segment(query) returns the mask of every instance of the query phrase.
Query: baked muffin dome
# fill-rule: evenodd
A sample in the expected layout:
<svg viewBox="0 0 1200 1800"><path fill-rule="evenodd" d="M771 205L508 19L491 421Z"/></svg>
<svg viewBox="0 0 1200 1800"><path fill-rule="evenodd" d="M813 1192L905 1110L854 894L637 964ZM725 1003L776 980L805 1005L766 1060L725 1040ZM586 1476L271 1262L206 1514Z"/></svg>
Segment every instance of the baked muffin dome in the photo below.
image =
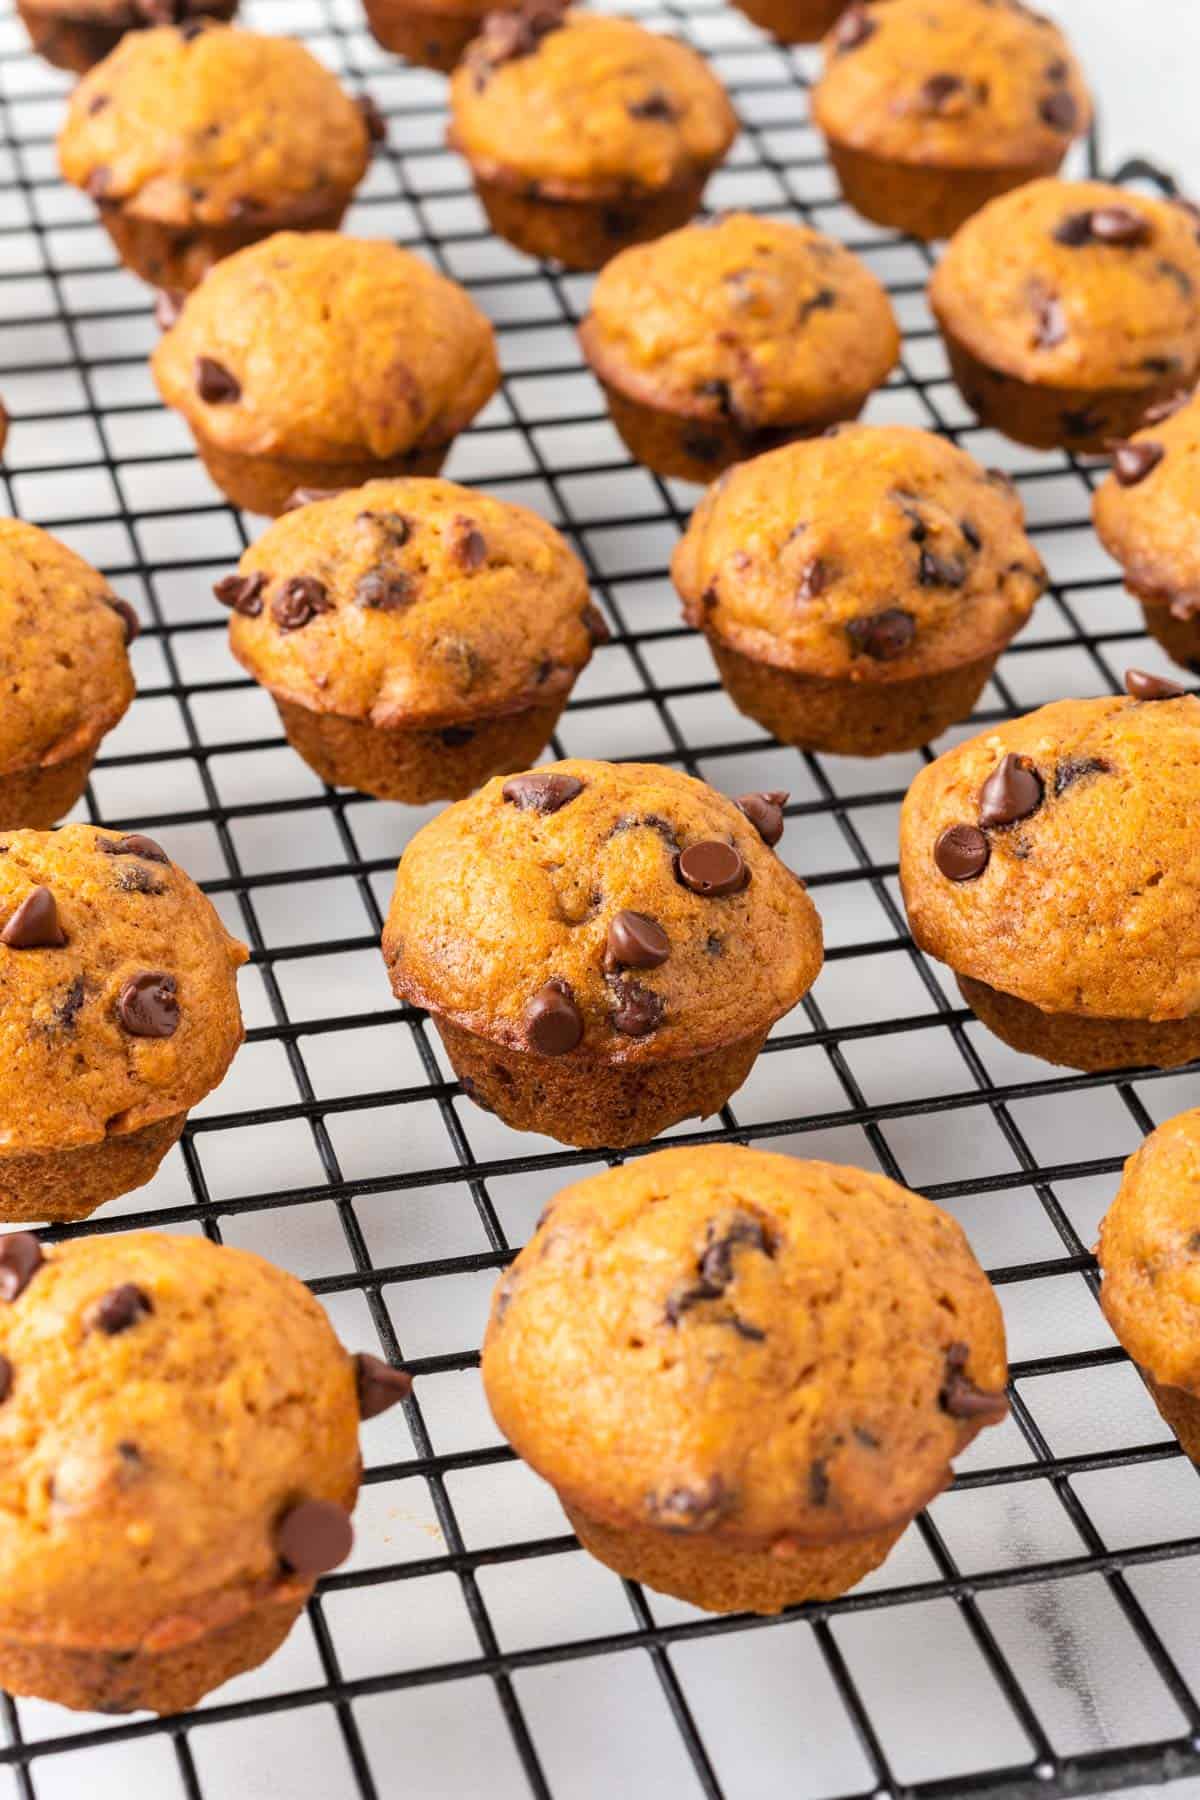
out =
<svg viewBox="0 0 1200 1800"><path fill-rule="evenodd" d="M238 0L17 0L17 10L26 27L36 51L54 64L81 74L110 53L128 32L162 25L165 16L178 24L231 19L237 11Z"/></svg>
<svg viewBox="0 0 1200 1800"><path fill-rule="evenodd" d="M1097 1253L1103 1275L1101 1302L1111 1327L1134 1361L1158 1383L1200 1399L1200 1248L1195 1241L1200 1210L1200 1110L1194 1109L1163 1122L1126 1162L1121 1187L1101 1225Z"/></svg>

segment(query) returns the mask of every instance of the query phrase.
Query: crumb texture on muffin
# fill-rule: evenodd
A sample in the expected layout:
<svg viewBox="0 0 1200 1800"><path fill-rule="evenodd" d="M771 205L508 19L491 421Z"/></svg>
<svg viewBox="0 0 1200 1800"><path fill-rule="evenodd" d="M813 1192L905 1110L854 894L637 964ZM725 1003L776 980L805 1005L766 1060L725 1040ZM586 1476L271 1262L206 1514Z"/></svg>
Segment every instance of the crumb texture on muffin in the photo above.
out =
<svg viewBox="0 0 1200 1800"><path fill-rule="evenodd" d="M1123 567L1130 587L1145 598L1169 603L1188 619L1200 612L1200 390L1177 409L1149 424L1116 452L1116 467L1098 488L1093 503L1093 520L1103 544Z"/></svg>
<svg viewBox="0 0 1200 1800"><path fill-rule="evenodd" d="M1126 1163L1120 1188L1101 1225L1097 1253L1103 1276L1100 1301L1114 1332L1131 1357L1158 1382L1200 1395L1200 1110L1192 1109L1162 1123Z"/></svg>

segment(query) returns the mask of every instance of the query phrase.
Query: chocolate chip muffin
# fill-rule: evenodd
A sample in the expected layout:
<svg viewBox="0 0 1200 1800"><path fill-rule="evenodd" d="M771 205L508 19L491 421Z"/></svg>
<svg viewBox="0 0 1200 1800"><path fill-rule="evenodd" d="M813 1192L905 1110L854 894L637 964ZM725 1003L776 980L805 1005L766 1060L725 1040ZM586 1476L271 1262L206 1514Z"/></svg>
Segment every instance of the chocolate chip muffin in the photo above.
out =
<svg viewBox="0 0 1200 1800"><path fill-rule="evenodd" d="M457 64L472 39L480 33L486 14L519 10L523 0L518 0L441 0L364 0L367 23L376 40L388 49L404 56L409 62L449 73Z"/></svg>
<svg viewBox="0 0 1200 1800"><path fill-rule="evenodd" d="M189 1109L222 1080L243 1038L235 971L247 958L246 948L226 933L210 903L156 842L139 834L117 834L77 823L48 834L27 830L0 833L0 1217L12 1220L79 1219L104 1202L147 1182L181 1133Z"/></svg>
<svg viewBox="0 0 1200 1800"><path fill-rule="evenodd" d="M217 583L216 596L232 609L230 640L235 657L273 694L290 742L323 779L386 798L417 803L464 796L493 773L527 767L549 740L575 680L606 628L590 601L584 569L558 532L533 513L443 480L413 478L379 482L303 505L275 522L242 557L238 573Z"/></svg>
<svg viewBox="0 0 1200 1800"><path fill-rule="evenodd" d="M16 0L17 10L28 31L35 50L55 65L81 74L111 52L127 32L169 24L181 25L231 19L237 11L237 0Z"/></svg>
<svg viewBox="0 0 1200 1800"><path fill-rule="evenodd" d="M1200 1462L1200 1110L1191 1110L1161 1124L1126 1163L1120 1189L1102 1224L1096 1252L1103 1275L1101 1305L1113 1331L1140 1369L1160 1411L1190 1458Z"/></svg>
<svg viewBox="0 0 1200 1800"><path fill-rule="evenodd" d="M929 294L959 390L982 422L1029 446L1098 451L1136 431L1148 408L1194 382L1200 370L1200 224L1185 203L1151 198L1100 182L1036 181L989 204L957 232L930 282Z"/></svg>
<svg viewBox="0 0 1200 1800"><path fill-rule="evenodd" d="M1194 819L1200 772L1200 700L1153 676L1131 670L1126 678L1129 697L1057 702L961 744L921 771L909 790L901 815L900 878L913 936L918 946L952 968L965 999L984 1023L1009 1045L1052 1062L1089 1071L1145 1064L1167 1068L1200 1056L1200 919L1194 901L1200 874Z"/></svg>
<svg viewBox="0 0 1200 1800"><path fill-rule="evenodd" d="M101 739L124 715L135 693L127 648L140 627L132 605L115 595L102 575L47 533L19 519L0 519L0 679L5 697L0 712L0 830L51 825L74 805L83 793Z"/></svg>
<svg viewBox="0 0 1200 1800"><path fill-rule="evenodd" d="M1188 397L1185 392L1152 408L1143 429L1114 446L1111 472L1098 489L1093 499L1093 521L1104 546L1124 569L1126 585L1141 602L1147 628L1177 662L1200 672L1200 393Z"/></svg>
<svg viewBox="0 0 1200 1800"><path fill-rule="evenodd" d="M722 85L695 52L677 40L648 31L631 20L563 9L557 0L529 0L521 9L491 15L451 79L451 142L470 162L477 192L494 231L523 251L582 269L598 268L622 247L653 238L686 222L698 209L705 184L730 147L738 124Z"/></svg>
<svg viewBox="0 0 1200 1800"><path fill-rule="evenodd" d="M635 459L665 475L706 482L728 464L858 415L870 392L884 381L899 355L899 334L885 289L857 258L834 241L806 227L733 213L624 251L608 263L596 282L580 336L585 355L605 389L613 420Z"/></svg>
<svg viewBox="0 0 1200 1800"><path fill-rule="evenodd" d="M321 1574L343 1560L353 1543L350 1516L359 1483L358 1423L407 1391L407 1377L371 1356L354 1361L336 1340L324 1311L300 1281L249 1253L215 1245L202 1237L141 1233L81 1239L42 1248L30 1233L0 1237L0 1460L6 1528L0 1540L0 1679L6 1689L82 1710L173 1712L270 1655L285 1638Z"/></svg>
<svg viewBox="0 0 1200 1800"><path fill-rule="evenodd" d="M123 262L145 280L163 289L191 289L217 260L280 229L336 229L370 158L368 118L331 73L299 43L190 19L181 25L132 33L76 87L57 144L63 177L90 195Z"/></svg>
<svg viewBox="0 0 1200 1800"><path fill-rule="evenodd" d="M817 41L833 24L845 7L846 0L734 0L740 10L755 23L781 43L811 43Z"/></svg>
<svg viewBox="0 0 1200 1800"><path fill-rule="evenodd" d="M724 684L737 707L787 744L847 754L874 755L918 747L969 714L1001 651L1025 622L1046 581L1042 566L1024 533L1022 506L1007 478L985 470L950 442L915 428L850 425L818 439L774 451L728 471L704 496L675 552L671 569L689 623L704 631Z"/></svg>
<svg viewBox="0 0 1200 1800"><path fill-rule="evenodd" d="M917 1512L950 1482L950 1459L1007 1411L1005 1337L999 1305L958 1224L929 1202L875 1173L722 1145L659 1152L583 1180L557 1196L497 1290L483 1349L482 1379L497 1424L519 1455L555 1487L583 1546L618 1573L713 1611L773 1613L798 1602L840 1595L881 1563Z"/></svg>
<svg viewBox="0 0 1200 1800"><path fill-rule="evenodd" d="M749 794L736 803L669 767L565 761L489 785L422 828L402 856L383 938L383 953L397 997L430 1011L465 1093L517 1129L539 1131L578 1146L623 1146L650 1138L682 1119L715 1112L744 1081L770 1029L809 989L823 961L820 922L802 884L776 856L785 793Z"/></svg>
<svg viewBox="0 0 1200 1800"><path fill-rule="evenodd" d="M987 201L1022 184L1057 171L1074 138L1086 131L1092 114L1087 88L1066 39L1053 22L1014 0L880 0L848 6L826 39L824 70L811 98L813 118L825 137L845 198L864 218L929 239L948 236Z"/></svg>
<svg viewBox="0 0 1200 1800"><path fill-rule="evenodd" d="M498 387L499 372L491 326L463 289L392 243L316 233L279 233L220 262L190 296L152 353L152 369L164 401L186 417L209 475L234 503L257 513L278 514L297 489L354 487L381 475L437 474L456 434L465 427Z"/></svg>

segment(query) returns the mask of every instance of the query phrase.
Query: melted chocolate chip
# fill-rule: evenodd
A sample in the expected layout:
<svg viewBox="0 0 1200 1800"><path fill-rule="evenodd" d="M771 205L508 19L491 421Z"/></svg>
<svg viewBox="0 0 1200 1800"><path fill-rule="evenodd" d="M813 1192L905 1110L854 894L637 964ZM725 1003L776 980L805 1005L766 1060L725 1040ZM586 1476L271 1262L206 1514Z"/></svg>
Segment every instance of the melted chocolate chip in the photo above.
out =
<svg viewBox="0 0 1200 1800"><path fill-rule="evenodd" d="M1178 698L1186 694L1185 688L1174 682L1141 670L1131 668L1125 672L1124 683L1128 695L1137 701L1146 702Z"/></svg>
<svg viewBox="0 0 1200 1800"><path fill-rule="evenodd" d="M152 838L139 834L127 834L118 838L99 837L94 841L99 852L115 857L132 856L162 864L169 864L170 860L165 851Z"/></svg>
<svg viewBox="0 0 1200 1800"><path fill-rule="evenodd" d="M597 606L590 602L583 613L583 622L594 647L604 645L611 641L612 633L609 625Z"/></svg>
<svg viewBox="0 0 1200 1800"><path fill-rule="evenodd" d="M1120 442L1113 449L1113 472L1118 485L1125 487L1137 485L1151 473L1163 459L1166 453L1164 444L1151 440Z"/></svg>
<svg viewBox="0 0 1200 1800"><path fill-rule="evenodd" d="M34 888L13 913L0 933L0 943L13 950L25 950L63 947L67 940L60 926L55 898L49 888L40 886Z"/></svg>
<svg viewBox="0 0 1200 1800"><path fill-rule="evenodd" d="M982 539L980 533L970 520L964 519L960 521L960 529L965 540L971 549L977 552L982 549Z"/></svg>
<svg viewBox="0 0 1200 1800"><path fill-rule="evenodd" d="M940 1408L952 1417L960 1419L983 1419L998 1422L1008 1414L1008 1402L1003 1392L988 1392L977 1387L963 1372L970 1353L967 1344L954 1343L946 1351L944 1380L938 1396Z"/></svg>
<svg viewBox="0 0 1200 1800"><path fill-rule="evenodd" d="M806 601L816 598L827 589L833 579L833 572L829 563L819 558L811 558L802 568L796 596L801 600Z"/></svg>
<svg viewBox="0 0 1200 1800"><path fill-rule="evenodd" d="M465 517L458 517L454 522L454 536L452 542L452 553L459 566L470 573L483 566L487 556L487 545L483 534L471 520Z"/></svg>
<svg viewBox="0 0 1200 1800"><path fill-rule="evenodd" d="M693 892L708 897L721 897L739 892L749 884L750 872L740 852L733 846L718 840L709 840L688 846L677 856L675 866L677 879Z"/></svg>
<svg viewBox="0 0 1200 1800"><path fill-rule="evenodd" d="M287 1569L301 1576L317 1576L339 1566L348 1556L353 1545L354 1534L350 1516L343 1507L325 1500L303 1500L292 1506L281 1519L276 1529L276 1547L281 1561Z"/></svg>
<svg viewBox="0 0 1200 1800"><path fill-rule="evenodd" d="M74 978L62 998L53 1009L52 1017L55 1027L69 1035L75 1030L78 1016L86 1000L86 985L81 975Z"/></svg>
<svg viewBox="0 0 1200 1800"><path fill-rule="evenodd" d="M1092 243L1092 215L1090 211L1084 210L1066 214L1054 228L1051 234L1054 241L1065 247L1078 248Z"/></svg>
<svg viewBox="0 0 1200 1800"><path fill-rule="evenodd" d="M852 5L842 14L833 30L832 39L835 50L842 54L856 49L868 41L877 29L877 22L868 12L864 4Z"/></svg>
<svg viewBox="0 0 1200 1800"><path fill-rule="evenodd" d="M561 26L565 0L526 0L526 4L517 11L490 13L485 17L482 32L472 52L477 88L486 85L487 71L536 52L542 38Z"/></svg>
<svg viewBox="0 0 1200 1800"><path fill-rule="evenodd" d="M263 609L263 594L267 580L265 573L258 571L245 576L231 575L223 578L214 585L213 592L218 601L232 610L245 616L251 617L260 615Z"/></svg>
<svg viewBox="0 0 1200 1800"><path fill-rule="evenodd" d="M1039 117L1055 131L1065 134L1073 133L1078 122L1078 108L1072 94L1058 87L1040 98L1038 106Z"/></svg>
<svg viewBox="0 0 1200 1800"><path fill-rule="evenodd" d="M316 616L333 610L325 585L313 577L301 576L288 580L276 594L271 605L271 614L281 633L285 635L306 625Z"/></svg>
<svg viewBox="0 0 1200 1800"><path fill-rule="evenodd" d="M1067 318L1061 301L1057 296L1035 286L1030 297L1034 317L1036 346L1043 348L1053 348L1064 342L1068 335Z"/></svg>
<svg viewBox="0 0 1200 1800"><path fill-rule="evenodd" d="M368 523L377 527L398 546L403 546L411 539L414 529L413 522L407 516L393 512L382 512L362 511L356 517L356 523ZM315 493L332 493L341 492L346 490L309 490Z"/></svg>
<svg viewBox="0 0 1200 1800"><path fill-rule="evenodd" d="M628 102L626 108L628 115L635 120L649 120L672 121L677 117L677 112L670 99L661 89L653 89L642 99Z"/></svg>
<svg viewBox="0 0 1200 1800"><path fill-rule="evenodd" d="M154 309L154 316L159 329L164 332L172 328L177 322L182 312L186 294L180 289L163 289L158 291Z"/></svg>
<svg viewBox="0 0 1200 1800"><path fill-rule="evenodd" d="M0 1356L0 1404L8 1398L12 1388L13 1378L13 1366L7 1357Z"/></svg>
<svg viewBox="0 0 1200 1800"><path fill-rule="evenodd" d="M668 960L671 946L667 934L655 919L637 911L623 910L614 915L608 927L605 962L607 968L652 968L660 966Z"/></svg>
<svg viewBox="0 0 1200 1800"><path fill-rule="evenodd" d="M1111 765L1099 758L1066 758L1056 766L1054 781L1054 793L1056 797L1081 781L1100 774L1111 773Z"/></svg>
<svg viewBox="0 0 1200 1800"><path fill-rule="evenodd" d="M924 81L918 93L918 105L922 110L935 115L947 115L963 111L967 98L966 85L961 76L948 71L933 74Z"/></svg>
<svg viewBox="0 0 1200 1800"><path fill-rule="evenodd" d="M967 571L963 558L953 554L943 555L923 548L918 555L918 581L921 586L957 588L965 583Z"/></svg>
<svg viewBox="0 0 1200 1800"><path fill-rule="evenodd" d="M569 985L559 978L552 978L531 999L525 1011L526 1026L531 1046L544 1056L558 1056L566 1054L576 1048L583 1036L583 1019Z"/></svg>
<svg viewBox="0 0 1200 1800"><path fill-rule="evenodd" d="M1115 205L1095 208L1090 215L1091 236L1097 241L1106 244L1124 246L1142 245L1150 240L1152 233L1151 221L1144 215L1131 209Z"/></svg>
<svg viewBox="0 0 1200 1800"><path fill-rule="evenodd" d="M697 1306L723 1297L736 1277L735 1254L742 1249L748 1249L770 1258L774 1257L775 1247L759 1220L747 1213L736 1213L722 1222L708 1224L706 1246L697 1263L694 1275L677 1284L667 1298L664 1314L668 1323L676 1327L683 1316ZM728 1319L723 1314L716 1322L727 1323Z"/></svg>
<svg viewBox="0 0 1200 1800"><path fill-rule="evenodd" d="M134 893L150 896L158 896L167 891L164 885L155 879L149 871L136 864L118 871L113 885L119 891Z"/></svg>
<svg viewBox="0 0 1200 1800"><path fill-rule="evenodd" d="M122 622L126 647L140 635L141 625L137 614L130 602L115 596L105 596L105 604Z"/></svg>
<svg viewBox="0 0 1200 1800"><path fill-rule="evenodd" d="M627 977L619 976L610 979L615 1005L610 1017L614 1029L623 1035L633 1038L643 1038L658 1028L664 1016L664 1002L660 995Z"/></svg>
<svg viewBox="0 0 1200 1800"><path fill-rule="evenodd" d="M0 1301L10 1303L19 1298L45 1260L38 1239L31 1232L18 1232L0 1236Z"/></svg>
<svg viewBox="0 0 1200 1800"><path fill-rule="evenodd" d="M194 385L199 396L206 404L215 405L236 403L241 397L241 386L233 374L216 360L206 356L198 356L194 364Z"/></svg>
<svg viewBox="0 0 1200 1800"><path fill-rule="evenodd" d="M875 614L849 620L845 628L854 651L878 661L896 660L907 651L915 636L916 624L911 614L899 607L885 609Z"/></svg>
<svg viewBox="0 0 1200 1800"><path fill-rule="evenodd" d="M554 814L577 797L583 790L583 783L574 776L558 773L541 773L534 772L513 777L502 788L502 799L523 812L533 812L543 815Z"/></svg>
<svg viewBox="0 0 1200 1800"><path fill-rule="evenodd" d="M990 846L982 831L973 826L962 824L948 828L940 834L934 847L934 861L940 872L950 880L960 882L976 878L985 870L990 856Z"/></svg>
<svg viewBox="0 0 1200 1800"><path fill-rule="evenodd" d="M733 1498L719 1476L715 1475L699 1486L677 1485L646 1496L646 1510L660 1528L673 1532L705 1531L716 1524L732 1508Z"/></svg>
<svg viewBox="0 0 1200 1800"><path fill-rule="evenodd" d="M796 320L797 325L803 326L813 314L820 311L832 310L837 305L837 293L832 287L823 286L802 301L797 309Z"/></svg>
<svg viewBox="0 0 1200 1800"><path fill-rule="evenodd" d="M1028 767L1017 755L1010 753L1005 756L984 784L980 796L980 824L985 827L1003 827L1028 817L1038 810L1043 798L1043 785L1035 770Z"/></svg>
<svg viewBox="0 0 1200 1800"><path fill-rule="evenodd" d="M411 1394L413 1384L411 1376L370 1353L360 1353L354 1357L356 1385L360 1416L364 1420L376 1417Z"/></svg>
<svg viewBox="0 0 1200 1800"><path fill-rule="evenodd" d="M144 972L128 980L121 989L117 1002L117 1016L122 1027L132 1036L153 1039L169 1038L176 1032L180 1021L180 1011L175 978L161 972Z"/></svg>
<svg viewBox="0 0 1200 1800"><path fill-rule="evenodd" d="M91 1315L91 1325L109 1336L119 1335L129 1329L154 1311L153 1302L143 1289L132 1283L124 1283L113 1289L98 1302Z"/></svg>
<svg viewBox="0 0 1200 1800"><path fill-rule="evenodd" d="M375 569L363 575L355 586L355 603L364 609L391 612L402 611L414 602L415 596L415 584L412 577L402 572L386 572L381 569Z"/></svg>
<svg viewBox="0 0 1200 1800"><path fill-rule="evenodd" d="M385 142L387 138L387 124L378 106L372 97L366 94L357 97L356 102L362 116L367 132L369 142L376 145Z"/></svg>
<svg viewBox="0 0 1200 1800"><path fill-rule="evenodd" d="M785 822L782 809L787 803L789 796L787 791L779 790L745 794L735 799L735 804L755 827L764 843L769 847L777 845L783 834Z"/></svg>
<svg viewBox="0 0 1200 1800"><path fill-rule="evenodd" d="M830 1492L830 1482L825 1460L817 1458L809 1466L808 1487L810 1503L815 1507L823 1507L828 1504Z"/></svg>

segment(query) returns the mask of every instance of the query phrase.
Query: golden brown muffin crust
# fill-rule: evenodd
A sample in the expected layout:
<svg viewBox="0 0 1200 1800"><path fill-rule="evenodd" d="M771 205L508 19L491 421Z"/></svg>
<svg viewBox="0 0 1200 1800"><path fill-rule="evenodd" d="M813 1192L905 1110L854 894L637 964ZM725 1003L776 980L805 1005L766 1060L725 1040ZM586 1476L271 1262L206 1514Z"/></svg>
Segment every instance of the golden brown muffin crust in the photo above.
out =
<svg viewBox="0 0 1200 1800"><path fill-rule="evenodd" d="M1200 1010L1200 855L1195 828L1196 789L1200 776L1200 699L1185 696L1145 701L1111 698L1058 702L994 729L944 754L916 776L901 814L900 875L910 926L919 946L957 971L1049 1013L1158 1021L1187 1018ZM1008 755L1037 779L1020 800L1034 809L1008 824L981 824L984 785ZM938 865L934 852L943 832L960 825L969 829L968 862L983 838L988 856L981 873L953 880Z"/></svg>
<svg viewBox="0 0 1200 1800"><path fill-rule="evenodd" d="M1126 1163L1121 1187L1101 1225L1097 1254L1103 1274L1101 1305L1116 1335L1134 1360L1157 1381L1200 1394L1200 1110L1190 1110L1161 1124Z"/></svg>
<svg viewBox="0 0 1200 1800"><path fill-rule="evenodd" d="M0 775L26 767L59 763L87 748L122 717L134 696L134 685L126 647L130 628L122 603L101 574L47 533L18 519L0 520L0 720Z"/></svg>
<svg viewBox="0 0 1200 1800"><path fill-rule="evenodd" d="M193 22L131 33L75 88L59 138L59 160L65 179L106 203L119 203L128 214L173 225L210 225L289 213L298 206L319 208L352 191L367 170L370 137L361 109L323 65L295 40Z"/></svg>
<svg viewBox="0 0 1200 1800"><path fill-rule="evenodd" d="M1025 621L1045 582L1044 571L1024 532L1022 505L1008 482L991 475L948 441L915 428L849 425L816 439L784 447L733 468L706 492L674 554L671 571L689 621L759 662L824 678L896 682L979 659L1003 646Z"/></svg>
<svg viewBox="0 0 1200 1800"><path fill-rule="evenodd" d="M560 1193L497 1290L483 1351L484 1388L499 1427L520 1455L582 1512L615 1525L702 1531L723 1542L819 1541L870 1533L904 1521L947 1484L951 1461L985 1421L1002 1413L1006 1347L999 1306L957 1223L930 1203L874 1173L727 1146L663 1151L586 1179ZM961 1403L968 1391L983 1409L971 1415Z"/></svg>
<svg viewBox="0 0 1200 1800"><path fill-rule="evenodd" d="M1005 0L881 0L876 4L851 6L826 38L824 71L813 93L813 118L821 130L840 142L894 161L952 168L981 168L1053 163L1070 140L1086 130L1092 113L1087 87L1066 39L1050 20Z"/></svg>
<svg viewBox="0 0 1200 1800"><path fill-rule="evenodd" d="M625 250L605 266L596 283L580 335L587 357L600 376L637 400L703 419L734 418L743 429L822 418L863 397L884 380L899 355L899 336L886 290L857 258L834 241L803 226L732 213Z"/></svg>
<svg viewBox="0 0 1200 1800"><path fill-rule="evenodd" d="M234 603L230 644L242 665L276 694L312 709L365 720L385 728L440 725L495 716L543 701L570 685L591 655L588 585L583 567L559 534L533 512L443 480L413 478L373 483L295 510L275 522L242 557L238 577L217 585Z"/></svg>
<svg viewBox="0 0 1200 1800"><path fill-rule="evenodd" d="M1040 384L1068 389L1141 388L1175 376L1182 387L1200 371L1200 244L1196 218L1182 205L1100 182L1034 181L989 203L955 233L929 284L930 302L942 327L989 367Z"/></svg>
<svg viewBox="0 0 1200 1800"><path fill-rule="evenodd" d="M207 440L232 453L332 462L364 456L392 458L421 443L445 443L474 416L498 386L499 373L491 325L462 288L394 244L321 232L281 233L223 260L188 297L176 323L162 336L150 360L161 393Z"/></svg>
<svg viewBox="0 0 1200 1800"><path fill-rule="evenodd" d="M699 167L717 165L736 136L737 122L724 89L699 55L681 42L649 31L628 19L571 11L560 24L552 7L553 23L542 33L514 15L498 15L496 26L477 39L451 80L451 142L469 158L476 171L493 177L511 169L557 197L645 192L671 187Z"/></svg>
<svg viewBox="0 0 1200 1800"><path fill-rule="evenodd" d="M1178 616L1191 618L1200 608L1200 390L1177 410L1149 425L1117 450L1116 467L1098 488L1093 501L1093 521L1106 550L1123 566L1131 589L1149 599L1169 601Z"/></svg>
<svg viewBox="0 0 1200 1800"><path fill-rule="evenodd" d="M131 1131L186 1109L221 1081L243 1037L235 973L248 954L225 930L210 902L152 840L75 823L49 833L26 830L0 834L0 1151L51 1150L99 1142L110 1132ZM48 889L53 901L48 927L24 930L13 921L39 889ZM151 975L173 984L163 998Z"/></svg>
<svg viewBox="0 0 1200 1800"><path fill-rule="evenodd" d="M295 1584L282 1569L275 1536L283 1513L304 1498L352 1505L358 1474L358 1416L352 1360L337 1342L324 1311L303 1284L251 1254L192 1237L137 1233L54 1245L16 1298L0 1300L0 1346L11 1382L0 1412L0 1499L6 1523L0 1538L0 1630L63 1646L168 1647ZM128 1324L106 1330L102 1305L129 1284L136 1290Z"/></svg>
<svg viewBox="0 0 1200 1800"><path fill-rule="evenodd" d="M473 797L449 808L414 836L402 857L382 944L395 992L480 1036L519 1048L530 1048L529 1006L549 982L564 983L584 1021L580 1048L615 1064L686 1058L756 1033L789 1010L814 981L822 960L820 921L799 880L767 846L736 804L680 771L644 765L565 760L525 776L495 779ZM685 886L675 872L681 852L714 841L737 849L750 878L738 891L704 894ZM625 911L648 917L667 935L667 959L646 967L609 954L614 919ZM548 812L542 787L555 780L565 796ZM628 1035L639 1017L650 1029Z"/></svg>

